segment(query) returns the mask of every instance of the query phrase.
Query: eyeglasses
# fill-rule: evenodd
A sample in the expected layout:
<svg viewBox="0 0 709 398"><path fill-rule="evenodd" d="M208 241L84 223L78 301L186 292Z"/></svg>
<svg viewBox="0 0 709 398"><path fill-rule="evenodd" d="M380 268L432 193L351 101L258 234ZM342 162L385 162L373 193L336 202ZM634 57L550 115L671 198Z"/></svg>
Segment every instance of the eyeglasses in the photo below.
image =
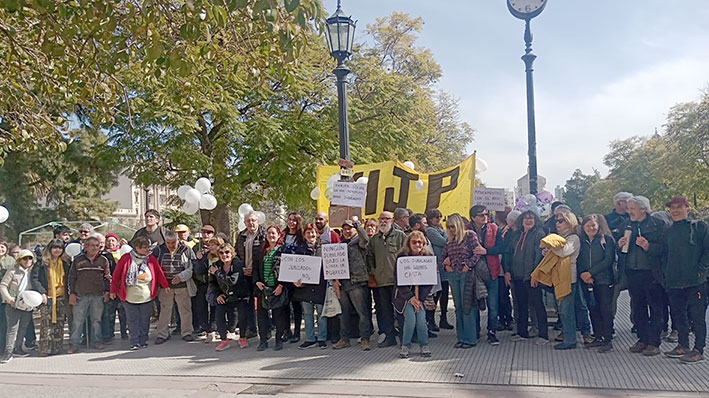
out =
<svg viewBox="0 0 709 398"><path fill-rule="evenodd" d="M19 258L20 261L25 260L32 260L32 257L27 256L25 257Z"/></svg>
<svg viewBox="0 0 709 398"><path fill-rule="evenodd" d="M489 213L480 213L474 216L475 217L488 217L489 215Z"/></svg>
<svg viewBox="0 0 709 398"><path fill-rule="evenodd" d="M410 244L413 245L423 245L424 243L423 241L419 240L414 240L410 241Z"/></svg>

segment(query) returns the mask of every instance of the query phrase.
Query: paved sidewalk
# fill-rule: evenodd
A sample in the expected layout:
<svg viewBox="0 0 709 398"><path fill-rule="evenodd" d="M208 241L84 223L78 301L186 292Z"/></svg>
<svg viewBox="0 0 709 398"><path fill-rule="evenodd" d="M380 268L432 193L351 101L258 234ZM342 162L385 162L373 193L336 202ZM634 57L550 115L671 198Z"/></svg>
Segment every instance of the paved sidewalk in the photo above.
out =
<svg viewBox="0 0 709 398"><path fill-rule="evenodd" d="M496 347L489 346L483 338L476 347L466 350L454 349L455 331L442 331L439 337L431 340L432 357L426 359L414 354L408 360L398 359L398 349L394 347L363 352L356 346L342 350L312 348L300 351L295 344L285 343L285 349L279 352L270 349L263 352L256 352L256 339L252 339L249 349L239 349L235 343L231 349L223 352L214 351L215 344L206 344L200 341L188 343L175 338L160 346L150 345L146 350L128 351L128 342L120 341L103 351L84 350L76 354L42 358L34 357L13 359L9 364L0 365L0 375L37 373L45 375L76 374L93 375L186 376L223 377L232 382L238 382L239 378L256 378L277 383L282 380L396 382L431 382L458 385L474 384L479 385L598 388L616 390L645 390L687 392L709 392L709 362L688 365L660 356L648 358L627 352L627 348L636 341L630 334L627 297L624 293L619 304L616 327L618 334L614 343L616 350L606 355L582 348L560 352L553 350L551 345L537 346L530 342L510 342L511 332L498 333L503 344ZM663 350L673 349L673 344L663 343ZM419 348L413 347L412 354L417 353ZM455 377L456 372L464 377Z"/></svg>

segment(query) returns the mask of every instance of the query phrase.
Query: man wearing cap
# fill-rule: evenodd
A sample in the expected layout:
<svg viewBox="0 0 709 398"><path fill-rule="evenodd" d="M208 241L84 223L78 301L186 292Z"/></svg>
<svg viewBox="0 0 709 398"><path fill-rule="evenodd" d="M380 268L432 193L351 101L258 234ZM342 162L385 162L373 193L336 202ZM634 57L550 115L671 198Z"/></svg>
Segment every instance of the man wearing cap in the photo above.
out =
<svg viewBox="0 0 709 398"><path fill-rule="evenodd" d="M154 209L148 209L145 214L145 227L142 228L136 231L131 240L132 241L139 236L145 236L151 241L151 250L165 243L164 235L165 231L164 228L159 225L160 221L160 213Z"/></svg>
<svg viewBox="0 0 709 398"><path fill-rule="evenodd" d="M408 210L404 208L396 208L394 212L394 219L393 228L401 231L408 235L410 231L409 218L410 220L410 214Z"/></svg>
<svg viewBox="0 0 709 398"><path fill-rule="evenodd" d="M653 356L659 354L660 338L663 320L663 302L664 290L662 286L662 275L660 271L660 264L666 242L666 226L660 219L650 216L651 210L649 199L642 196L633 196L627 200L630 221L621 228L623 232L618 244L619 265L627 275L629 291L633 299L632 303L639 340L629 349L634 353L641 353L645 356Z"/></svg>
<svg viewBox="0 0 709 398"><path fill-rule="evenodd" d="M7 325L7 334L3 353L0 359L0 363L5 363L11 360L13 356L26 356L29 355L22 350L22 344L28 325L32 319L32 311L21 310L16 307L18 299L24 291L31 290L30 275L30 270L33 264L34 256L30 250L22 249L17 257L17 264L6 272L0 283L0 295L5 305Z"/></svg>
<svg viewBox="0 0 709 398"><path fill-rule="evenodd" d="M354 319L358 319L358 329L361 340L361 347L365 352L370 350L369 340L372 334L371 325L371 305L368 297L367 284L369 277L366 260L369 237L359 221L345 220L342 226L342 243L347 243L349 272L350 278L335 281L335 287L339 289L342 308L342 313L340 317L340 340L332 346L335 350L350 347L350 333L354 329L351 323Z"/></svg>
<svg viewBox="0 0 709 398"><path fill-rule="evenodd" d="M111 277L109 260L100 253L100 242L96 237L91 236L86 239L84 246L85 253L78 256L74 259L67 278L67 289L69 293L69 304L73 306L73 326L71 330L69 354L76 353L81 342L81 335L84 330L83 325L87 318L90 318L92 330L91 336L102 336L101 321L103 310L103 303L109 301L109 296ZM95 341L93 346L97 349L103 349L103 343Z"/></svg>
<svg viewBox="0 0 709 398"><path fill-rule="evenodd" d="M662 271L664 279L664 285L667 291L674 326L678 331L678 345L672 350L664 353L671 358L678 358L685 363L696 363L704 361L703 354L706 337L705 305L706 285L706 274L709 269L709 228L705 222L689 220L690 203L683 197L677 196L666 204L673 221L666 235L666 252L663 258ZM689 325L690 321L695 335L695 344L693 349L689 350Z"/></svg>
<svg viewBox="0 0 709 398"><path fill-rule="evenodd" d="M176 232L167 230L165 234L165 243L156 248L152 254L158 261L167 279L170 283L170 289L160 289L158 295L161 308L156 332L157 336L154 344L162 344L170 338L169 325L173 312L173 307L176 302L179 314L182 340L190 342L194 340L193 331L191 297L196 295L197 288L192 279L193 269L193 263L196 259L193 251L179 240Z"/></svg>
<svg viewBox="0 0 709 398"><path fill-rule="evenodd" d="M253 272L254 264L260 264L263 260L263 246L266 241L266 234L264 228L259 225L258 217L254 211L245 216L245 222L246 228L240 232L237 238L235 247L238 257L244 261L244 275L248 282L248 285L251 290L249 301L248 311L246 316L247 322L247 327L246 338L256 337L257 333L256 321L256 317L254 309Z"/></svg>
<svg viewBox="0 0 709 398"><path fill-rule="evenodd" d="M201 229L201 236L199 240L196 245L192 248L196 255L197 259L201 259L202 255L206 255L209 250L209 241L216 236L216 231L215 227L209 224L205 224Z"/></svg>
<svg viewBox="0 0 709 398"><path fill-rule="evenodd" d="M378 347L387 347L397 345L394 323L394 315L392 299L393 290L395 282L394 271L396 264L396 258L399 251L403 246L407 235L402 231L393 227L394 219L392 212L383 211L379 218L379 232L371 237L368 244L367 261L368 271L375 276L376 285L374 295L377 324L380 332L386 335L385 339L380 343ZM408 218L408 211L406 217Z"/></svg>
<svg viewBox="0 0 709 398"><path fill-rule="evenodd" d="M198 242L191 237L190 233L190 229L187 225L183 224L179 224L175 227L175 231L177 234L179 240L185 244L188 248L193 249Z"/></svg>

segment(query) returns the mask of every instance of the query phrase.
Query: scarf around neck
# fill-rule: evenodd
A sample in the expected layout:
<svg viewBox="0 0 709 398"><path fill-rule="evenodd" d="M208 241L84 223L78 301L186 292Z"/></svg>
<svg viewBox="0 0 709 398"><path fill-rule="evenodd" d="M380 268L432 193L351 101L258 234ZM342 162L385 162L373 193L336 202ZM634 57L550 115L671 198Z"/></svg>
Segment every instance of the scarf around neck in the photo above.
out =
<svg viewBox="0 0 709 398"><path fill-rule="evenodd" d="M128 270L126 274L126 286L135 286L138 282L138 275L142 272L140 271L145 271L148 267L148 256L141 256L136 254L134 250L130 252L131 259L131 263Z"/></svg>

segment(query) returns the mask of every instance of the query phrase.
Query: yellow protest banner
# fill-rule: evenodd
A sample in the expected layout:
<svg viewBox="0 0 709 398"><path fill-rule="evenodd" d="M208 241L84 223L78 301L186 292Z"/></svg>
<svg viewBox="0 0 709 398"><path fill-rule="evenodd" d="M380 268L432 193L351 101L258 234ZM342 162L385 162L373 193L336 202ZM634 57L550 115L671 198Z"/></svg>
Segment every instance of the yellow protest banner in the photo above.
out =
<svg viewBox="0 0 709 398"><path fill-rule="evenodd" d="M444 216L456 213L466 216L473 202L473 191L475 179L475 153L458 165L430 174L416 172L397 161L358 165L354 166L354 181L363 176L368 178L366 204L363 210L365 217L372 217L384 211L393 211L397 208L407 208L416 213L423 213L429 209L438 208ZM317 203L318 211L328 212L331 203L326 199L327 181L333 174L339 173L339 165L318 166L316 181L321 193ZM422 180L424 185L423 190L417 190L416 186L417 180Z"/></svg>

